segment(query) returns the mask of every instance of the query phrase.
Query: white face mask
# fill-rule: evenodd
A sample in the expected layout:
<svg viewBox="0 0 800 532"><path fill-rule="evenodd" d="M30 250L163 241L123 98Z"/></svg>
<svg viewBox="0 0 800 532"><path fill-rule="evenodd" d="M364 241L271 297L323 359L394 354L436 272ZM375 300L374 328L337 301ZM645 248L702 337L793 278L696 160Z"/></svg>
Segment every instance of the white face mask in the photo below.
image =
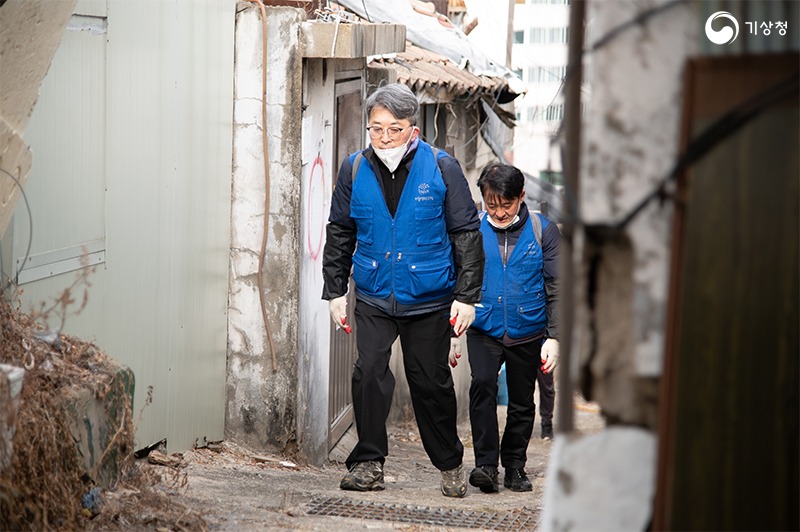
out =
<svg viewBox="0 0 800 532"><path fill-rule="evenodd" d="M376 155L386 166L392 173L394 173L408 149L409 143L413 137L413 133L409 138L407 142L397 147L384 149L373 147L373 149Z"/></svg>
<svg viewBox="0 0 800 532"><path fill-rule="evenodd" d="M517 214L511 221L501 225L494 221L493 217L488 215L488 223L496 228L501 229L507 228L519 221L519 215Z"/></svg>

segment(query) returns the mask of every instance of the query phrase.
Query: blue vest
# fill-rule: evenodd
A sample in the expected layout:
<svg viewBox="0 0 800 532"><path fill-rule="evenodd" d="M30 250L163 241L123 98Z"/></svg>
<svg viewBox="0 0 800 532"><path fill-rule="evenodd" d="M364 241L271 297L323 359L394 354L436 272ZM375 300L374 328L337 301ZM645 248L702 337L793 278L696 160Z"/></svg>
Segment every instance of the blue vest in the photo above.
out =
<svg viewBox="0 0 800 532"><path fill-rule="evenodd" d="M357 225L357 247L353 257L353 276L357 291L374 298L385 299L393 294L397 302L403 304L423 303L452 296L456 281L450 241L445 222L444 207L446 188L433 151L428 144L419 141L411 168L401 195L394 219L390 214L377 177L369 164L360 164L353 181L350 205L350 215ZM357 153L350 156L351 165Z"/></svg>
<svg viewBox="0 0 800 532"><path fill-rule="evenodd" d="M476 319L470 327L494 338L502 338L506 332L510 338L523 338L535 335L543 331L547 327L545 286L543 272L543 253L540 244L536 241L530 221L523 226L518 240L505 265L499 249L497 234L492 228L486 215L482 219L481 227L485 256L485 265L482 289L482 300L476 307ZM548 218L540 217L543 229L549 222ZM530 212L531 217L539 214Z"/></svg>

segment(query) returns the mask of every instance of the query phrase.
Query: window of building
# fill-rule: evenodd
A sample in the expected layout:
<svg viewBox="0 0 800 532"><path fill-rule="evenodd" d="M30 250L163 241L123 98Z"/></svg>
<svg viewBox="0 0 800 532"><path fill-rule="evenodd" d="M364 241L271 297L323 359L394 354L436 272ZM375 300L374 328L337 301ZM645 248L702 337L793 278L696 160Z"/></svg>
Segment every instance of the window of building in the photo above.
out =
<svg viewBox="0 0 800 532"><path fill-rule="evenodd" d="M545 115L546 121L550 122L555 121L559 121L563 120L564 107L563 103L559 103L561 104L549 105L546 110Z"/></svg>
<svg viewBox="0 0 800 532"><path fill-rule="evenodd" d="M566 73L566 66L533 66L527 68L527 81L530 83L561 83L565 77Z"/></svg>
<svg viewBox="0 0 800 532"><path fill-rule="evenodd" d="M528 29L530 44L566 44L568 41L569 31L569 27L536 27Z"/></svg>
<svg viewBox="0 0 800 532"><path fill-rule="evenodd" d="M520 44L524 43L524 32L525 31L521 30L519 31L515 31L514 34L514 43L516 44Z"/></svg>

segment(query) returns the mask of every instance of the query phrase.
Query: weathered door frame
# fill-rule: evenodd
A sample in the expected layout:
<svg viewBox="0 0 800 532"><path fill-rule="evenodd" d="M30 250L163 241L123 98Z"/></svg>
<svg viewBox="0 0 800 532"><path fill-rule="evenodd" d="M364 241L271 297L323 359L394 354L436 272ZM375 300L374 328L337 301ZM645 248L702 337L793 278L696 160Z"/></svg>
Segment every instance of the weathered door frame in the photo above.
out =
<svg viewBox="0 0 800 532"><path fill-rule="evenodd" d="M355 305L353 284L351 279L348 294L348 322L353 328L352 334L346 334L339 330L330 321L330 348L328 449L332 449L354 421L351 387L352 368L357 355L355 327L353 312ZM345 157L363 147L364 132L363 113L361 107L364 96L363 70L343 70L336 73L334 113L334 162L333 185L335 189L338 170ZM358 102L358 113L354 112L356 97Z"/></svg>

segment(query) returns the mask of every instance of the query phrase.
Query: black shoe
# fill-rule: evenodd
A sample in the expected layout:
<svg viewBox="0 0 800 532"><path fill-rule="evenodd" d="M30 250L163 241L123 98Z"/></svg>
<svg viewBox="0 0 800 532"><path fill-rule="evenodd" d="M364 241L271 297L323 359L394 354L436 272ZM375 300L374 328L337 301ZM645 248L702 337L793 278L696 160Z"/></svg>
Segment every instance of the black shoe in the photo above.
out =
<svg viewBox="0 0 800 532"><path fill-rule="evenodd" d="M484 493L495 493L499 492L498 470L496 466L481 466L473 469L470 475L469 481L471 485L479 488Z"/></svg>
<svg viewBox="0 0 800 532"><path fill-rule="evenodd" d="M521 492L532 491L532 485L523 468L505 468L504 486L512 490L510 491Z"/></svg>
<svg viewBox="0 0 800 532"><path fill-rule="evenodd" d="M553 440L553 430L552 421L543 421L541 425L541 438L544 440Z"/></svg>

